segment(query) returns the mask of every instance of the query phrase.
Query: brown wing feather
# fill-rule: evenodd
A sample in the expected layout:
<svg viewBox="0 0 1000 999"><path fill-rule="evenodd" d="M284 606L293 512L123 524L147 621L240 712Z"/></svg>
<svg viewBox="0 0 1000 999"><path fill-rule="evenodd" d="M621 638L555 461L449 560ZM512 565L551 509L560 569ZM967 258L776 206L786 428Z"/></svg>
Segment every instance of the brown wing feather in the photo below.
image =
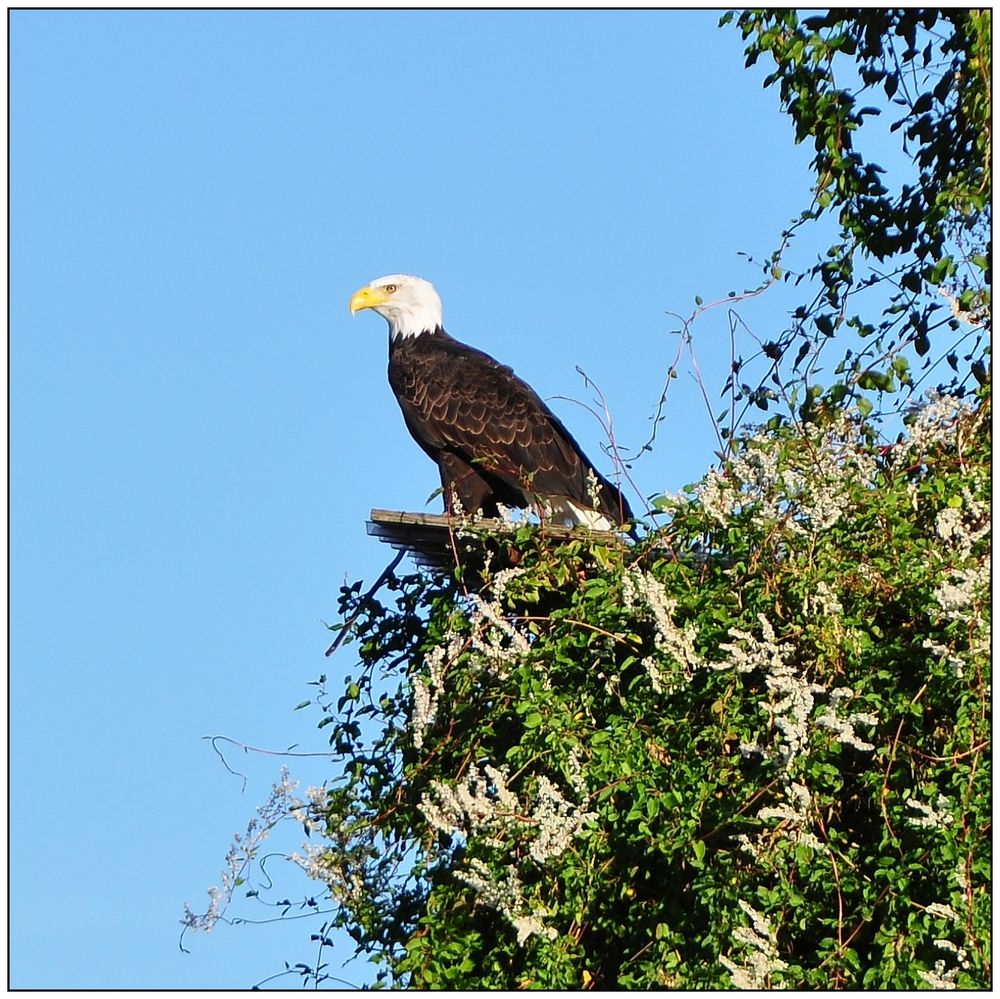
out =
<svg viewBox="0 0 1000 999"><path fill-rule="evenodd" d="M464 462L492 485L496 501L525 506L535 497L567 497L590 507L593 501L587 494L587 476L591 465L561 422L531 388L510 369L483 352L454 340L442 331L392 342L389 375L412 436L439 465L442 451ZM617 490L601 477L599 504L605 514L616 520L631 514Z"/></svg>

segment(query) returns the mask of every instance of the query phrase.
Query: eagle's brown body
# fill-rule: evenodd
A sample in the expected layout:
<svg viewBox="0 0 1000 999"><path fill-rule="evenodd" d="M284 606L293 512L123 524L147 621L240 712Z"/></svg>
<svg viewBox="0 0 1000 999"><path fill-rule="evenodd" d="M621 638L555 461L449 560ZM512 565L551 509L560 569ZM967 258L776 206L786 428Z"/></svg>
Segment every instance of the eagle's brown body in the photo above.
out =
<svg viewBox="0 0 1000 999"><path fill-rule="evenodd" d="M623 524L633 516L621 492L591 467L575 440L555 414L522 379L484 352L455 340L441 328L415 335L390 337L388 378L397 397L411 435L439 467L446 508L451 509L456 496L465 512L497 516L497 504L513 507L539 506L539 499L553 507L566 500L584 508L596 510L614 524Z"/></svg>

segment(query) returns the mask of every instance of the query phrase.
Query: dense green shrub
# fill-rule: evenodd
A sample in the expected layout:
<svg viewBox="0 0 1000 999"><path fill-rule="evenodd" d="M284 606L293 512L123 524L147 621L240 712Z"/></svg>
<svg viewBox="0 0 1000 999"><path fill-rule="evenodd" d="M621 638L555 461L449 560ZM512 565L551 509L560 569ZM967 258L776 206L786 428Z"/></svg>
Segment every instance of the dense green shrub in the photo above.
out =
<svg viewBox="0 0 1000 999"><path fill-rule="evenodd" d="M854 987L985 986L989 980L989 409L940 396L915 413L908 431L892 446L877 445L872 427L852 417L745 438L734 459L681 496L662 501L670 521L634 548L579 541L553 546L533 527L520 530L518 565L493 572L478 592L422 575L391 580L396 599L386 604L346 589L342 611L352 618L363 670L328 716L332 745L346 755L343 773L297 813L311 827L313 845L300 863L325 885L361 949L378 955L392 981L416 987Z"/></svg>

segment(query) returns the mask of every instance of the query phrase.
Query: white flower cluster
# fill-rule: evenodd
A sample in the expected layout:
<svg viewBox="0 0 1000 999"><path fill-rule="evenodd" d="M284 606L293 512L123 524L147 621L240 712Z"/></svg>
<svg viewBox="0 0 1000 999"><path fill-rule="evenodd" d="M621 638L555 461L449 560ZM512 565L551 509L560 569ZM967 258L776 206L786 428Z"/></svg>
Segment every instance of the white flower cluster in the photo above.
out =
<svg viewBox="0 0 1000 999"><path fill-rule="evenodd" d="M761 858L763 838L772 834L820 852L827 852L827 848L811 830L811 794L807 787L792 780L793 764L805 752L812 726L834 732L839 741L861 751L872 751L875 747L857 734L855 726L877 726L878 718L866 712L846 713L843 706L855 695L848 687L837 688L829 693L829 703L814 714L817 697L828 694L824 686L807 681L804 670L793 664L793 644L779 642L769 621L762 613L759 617L762 637L734 628L729 631L734 641L719 646L729 657L712 668L731 668L740 674L757 670L763 673L768 695L767 707L774 748L743 744L740 748L742 755L758 753L777 762L781 773L786 803L760 808L757 819L777 823L770 830L752 835L742 834L737 838L744 852L757 859Z"/></svg>
<svg viewBox="0 0 1000 999"><path fill-rule="evenodd" d="M663 585L651 575L636 569L627 569L623 576L623 602L627 609L640 611L651 616L655 626L655 642L658 651L671 657L680 668L683 682L689 681L695 669L702 667L704 663L694 644L697 632L692 623L682 629L675 624L673 615L677 605L676 601L669 597ZM670 692L676 688L676 684L671 684L654 656L648 656L643 661L655 693Z"/></svg>
<svg viewBox="0 0 1000 999"><path fill-rule="evenodd" d="M782 498L775 487L783 487L794 492L800 484L799 477L793 473L781 473L778 469L779 454L765 436L758 436L748 440L746 450L732 459L724 472L713 468L698 486L696 498L708 515L724 526L733 515L750 506L756 506L759 516L768 520L780 519Z"/></svg>
<svg viewBox="0 0 1000 999"><path fill-rule="evenodd" d="M541 866L551 859L559 856L568 848L573 838L579 831L584 822L595 817L593 813L584 811L582 806L573 805L564 798L557 787L545 775L539 775L538 801L529 821L536 824L537 832L529 848L529 854L534 861Z"/></svg>
<svg viewBox="0 0 1000 999"><path fill-rule="evenodd" d="M485 863L473 858L467 868L456 872L456 876L471 886L475 891L478 902L496 910L510 922L517 932L517 945L522 945L533 935L540 935L553 940L557 935L557 931L543 922L540 911L531 911L521 882L514 867L508 867L503 881L498 883Z"/></svg>
<svg viewBox="0 0 1000 999"><path fill-rule="evenodd" d="M909 825L915 828L942 829L953 823L954 819L948 810L949 800L943 795L939 794L934 805L928 804L913 798L906 800L906 806L916 814L907 816L906 820Z"/></svg>
<svg viewBox="0 0 1000 999"><path fill-rule="evenodd" d="M986 593L990 580L990 567L985 557L979 564L966 568L953 570L936 588L933 595L943 618L954 621L970 621L977 617L971 609L976 600Z"/></svg>
<svg viewBox="0 0 1000 999"><path fill-rule="evenodd" d="M941 574L932 596L940 621L968 623L972 626L962 630L964 640L961 647L952 647L929 638L924 640L923 647L949 664L959 679L965 675L967 665L977 658L989 656L991 649L989 617L981 610L988 596L991 579L990 547L978 545L991 533L992 521L988 505L975 497L973 488L985 495L987 487L986 481L971 479L963 488L961 498L953 497L948 505L938 512L935 521L935 534L944 543L937 554Z"/></svg>
<svg viewBox="0 0 1000 999"><path fill-rule="evenodd" d="M595 817L584 805L569 802L546 775L537 776L535 796L524 802L508 787L508 776L505 770L486 765L480 773L471 773L466 781L453 787L434 780L419 805L431 827L469 842L474 839L485 846L512 854L521 852L527 840L527 858L540 867L565 852L586 821ZM524 894L518 874L519 859L512 857L506 865L505 879L498 883L485 863L474 859L457 875L477 890L477 902L495 908L517 929L519 944L535 933L555 934L545 927L540 912L533 910ZM580 796L586 793L578 757L570 755L571 782Z"/></svg>
<svg viewBox="0 0 1000 999"><path fill-rule="evenodd" d="M432 781L428 792L423 795L420 807L432 828L469 840L478 836L490 846L503 847L510 844L510 833L516 833L518 846L530 831L535 832L528 853L539 866L563 853L585 822L594 816L581 805L575 805L566 799L548 777L541 775L537 778L537 792L533 802L523 802L508 788L506 771L486 764L482 773L475 772L453 788L439 781Z"/></svg>
<svg viewBox="0 0 1000 999"><path fill-rule="evenodd" d="M811 465L805 469L804 494L800 500L798 512L808 521L813 531L819 531L833 526L846 510L850 491L858 486L872 487L877 471L877 461L865 446L859 442L857 416L849 414L840 414L814 442Z"/></svg>
<svg viewBox="0 0 1000 999"><path fill-rule="evenodd" d="M982 327L990 318L990 311L987 302L981 301L970 311L963 307L959 297L961 293L959 288L942 286L937 289L939 295L945 298L948 303L953 316L957 319L974 327Z"/></svg>
<svg viewBox="0 0 1000 999"><path fill-rule="evenodd" d="M940 511L936 519L935 529L938 536L947 543L960 540L964 533L964 520L961 510L955 507L947 507Z"/></svg>
<svg viewBox="0 0 1000 999"><path fill-rule="evenodd" d="M600 509L600 504L601 484L594 469L588 469L586 480L586 488L587 494L591 501L591 505L596 509Z"/></svg>
<svg viewBox="0 0 1000 999"><path fill-rule="evenodd" d="M697 487L695 499L701 506L707 515L723 526L727 523L734 509L735 499L723 473L716 469L711 469Z"/></svg>
<svg viewBox="0 0 1000 999"><path fill-rule="evenodd" d="M870 486L877 468L875 458L859 445L855 417L844 414L815 435L800 468L781 467L781 454L773 439L761 434L748 440L743 451L728 462L724 471L711 470L696 490L696 498L707 515L722 525L726 525L734 515L752 509L757 517L766 522L782 521L789 532L800 535L824 530L836 524L847 508L848 491L858 485Z"/></svg>
<svg viewBox="0 0 1000 999"><path fill-rule="evenodd" d="M325 786L311 786L307 788L305 802L295 799L289 799L289 815L302 824L308 834L315 830L324 828L328 801L328 792Z"/></svg>
<svg viewBox="0 0 1000 999"><path fill-rule="evenodd" d="M439 698L443 690L444 677L447 666L457 658L464 648L465 642L461 636L451 634L445 643L435 646L424 658L425 676L418 677L413 682L413 708L411 722L414 745L417 749L422 748L425 734L436 718Z"/></svg>
<svg viewBox="0 0 1000 999"><path fill-rule="evenodd" d="M758 817L762 819L776 818L780 820L799 824L803 823L808 816L812 798L811 794L804 785L792 782L788 786L788 805L762 808L758 813Z"/></svg>
<svg viewBox="0 0 1000 999"><path fill-rule="evenodd" d="M774 973L787 968L787 963L778 957L775 934L765 916L741 899L738 904L750 919L751 926L738 926L733 931L734 943L742 946L745 950L741 964L735 963L730 956L720 955L720 963L729 971L734 987L743 990L760 990L774 987L771 977Z"/></svg>
<svg viewBox="0 0 1000 999"><path fill-rule="evenodd" d="M451 787L437 780L431 782L429 791L422 796L420 807L430 827L451 835L459 835L467 840L473 835L485 833L489 845L501 845L503 841L502 832L515 823L520 804L516 795L508 789L506 773L487 764L481 773L473 771L464 782Z"/></svg>
<svg viewBox="0 0 1000 999"><path fill-rule="evenodd" d="M934 944L939 950L947 952L952 957L950 962L945 958L938 958L932 971L919 971L920 976L930 988L951 990L957 987L956 979L960 971L969 969L970 965L967 953L964 948L947 939L935 939ZM964 930L964 919L951 904L936 901L926 906L924 910L928 915L951 924L958 933ZM930 823L919 823L940 827L952 821L951 815L944 817L942 810L947 800L939 796L936 809L930 809L926 806L920 805L920 810L934 813L934 821ZM964 863L959 863L956 873L956 882L964 896L969 888Z"/></svg>
<svg viewBox="0 0 1000 999"><path fill-rule="evenodd" d="M927 402L918 410L910 427L907 439L892 452L894 464L905 467L921 457L929 450L953 442L955 438L957 420L972 411L973 405L972 400L965 400L932 391L928 393Z"/></svg>
<svg viewBox="0 0 1000 999"><path fill-rule="evenodd" d="M967 952L961 947L946 939L936 939L933 944L939 949L948 952L952 957L952 966L948 968L948 961L943 958L936 960L933 970L917 972L931 989L952 990L957 988L956 978L960 971L970 968Z"/></svg>
<svg viewBox="0 0 1000 999"><path fill-rule="evenodd" d="M356 908L370 896L371 890L365 881L365 859L385 852L385 845L380 841L378 828L365 818L355 814L340 817L334 824L329 821L329 792L326 786L310 786L306 792L306 800L290 799L289 815L301 823L307 835L317 829L324 840L321 846L304 841L301 854L295 851L285 858L296 864L310 878L320 882L328 889L331 900Z"/></svg>
<svg viewBox="0 0 1000 999"><path fill-rule="evenodd" d="M855 731L856 724L874 728L878 723L877 717L867 712L855 713L843 718L838 712L842 704L854 697L854 691L842 686L830 692L830 704L817 715L816 721L819 726L834 732L839 742L851 746L861 752L869 752L874 750L875 746L860 738Z"/></svg>
<svg viewBox="0 0 1000 999"><path fill-rule="evenodd" d="M517 526L527 522L527 516L522 508L508 506L504 504L498 503L497 505L500 521L506 524Z"/></svg>
<svg viewBox="0 0 1000 999"><path fill-rule="evenodd" d="M493 595L493 602L498 605L502 602L508 586L511 581L524 575L525 570L515 566L499 570L494 573L489 585Z"/></svg>
<svg viewBox="0 0 1000 999"><path fill-rule="evenodd" d="M968 485L962 491L961 501L954 499L959 505L944 507L937 515L935 525L936 534L945 544L944 557L950 567L933 595L945 620L964 621L972 620L977 616L968 610L977 598L985 594L990 583L990 569L988 552L976 558L973 551L978 542L989 536L992 524L987 506L976 499ZM972 561L970 566L958 567L959 563Z"/></svg>
<svg viewBox="0 0 1000 999"><path fill-rule="evenodd" d="M787 803L761 808L757 814L757 818L763 821L774 820L779 824L774 829L781 839L790 841L795 846L802 845L821 853L828 853L830 849L808 828L812 818L811 809L812 795L804 785L786 780L785 789ZM743 851L756 860L760 860L764 854L759 837L752 837L747 834L740 834L735 838Z"/></svg>
<svg viewBox="0 0 1000 999"><path fill-rule="evenodd" d="M814 590L806 597L804 609L807 613L812 613L838 621L843 616L843 607L837 594L826 581L821 580L816 583Z"/></svg>
<svg viewBox="0 0 1000 999"><path fill-rule="evenodd" d="M530 651L531 641L528 631L522 631L506 618L501 602L503 591L510 580L523 571L517 568L500 571L494 579L494 598L487 600L480 592L471 596L472 607L469 616L471 627L471 649L479 664L492 674L502 677L506 675L508 667L516 663L520 656Z"/></svg>
<svg viewBox="0 0 1000 999"><path fill-rule="evenodd" d="M927 906L925 910L927 913L935 917L944 919L950 922L957 924L961 921L958 914L950 905L943 903L935 902Z"/></svg>
<svg viewBox="0 0 1000 999"><path fill-rule="evenodd" d="M951 567L963 562L972 563L962 568L950 568L933 595L944 619L954 621L968 621L977 616L966 610L979 596L986 594L990 580L989 552L976 557L975 548L978 542L988 537L993 526L988 507L976 499L969 487L964 486L961 498L952 501L958 505L947 506L938 513L935 523L935 534L946 544L942 556Z"/></svg>
<svg viewBox="0 0 1000 999"><path fill-rule="evenodd" d="M327 846L320 846L309 843L303 843L304 856L293 852L287 859L297 864L309 878L325 884L334 900L343 903L356 906L362 903L367 895L363 879L351 870L343 855Z"/></svg>
<svg viewBox="0 0 1000 999"><path fill-rule="evenodd" d="M412 680L413 706L411 725L415 748L422 749L426 732L436 720L440 697L444 690L444 680L447 669L468 647L472 657L472 665L496 676L503 676L509 667L531 648L529 633L520 630L506 618L502 604L503 596L510 581L523 574L524 570L513 567L496 572L491 582L492 598L488 599L481 593L471 595L469 613L470 635L450 633L423 657L424 674Z"/></svg>
<svg viewBox="0 0 1000 999"><path fill-rule="evenodd" d="M210 932L224 913L238 884L242 882L247 869L275 825L289 814L299 804L291 795L298 785L290 779L288 768L282 767L280 780L273 785L267 802L257 808L257 816L248 823L245 835L236 834L226 857L226 867L221 874L221 886L213 886L208 889L210 904L206 912L196 915L185 902L183 924L189 930Z"/></svg>
<svg viewBox="0 0 1000 999"><path fill-rule="evenodd" d="M807 681L803 671L790 661L794 651L794 645L777 642L773 627L764 615L759 614L763 638L735 628L730 629L730 636L737 641L719 645L729 657L712 668L719 669L732 668L741 673L759 670L763 673L769 696L767 705L771 724L776 732L777 755L782 770L788 773L792 764L803 752L809 738L809 724L817 696L827 694L825 686ZM816 726L835 732L839 741L866 753L875 747L858 736L855 730L856 725L872 727L878 724L878 718L866 712L842 715L841 706L855 695L848 687L834 689L829 694L829 704L817 712L814 721ZM769 755L761 746L744 746L746 752L758 752Z"/></svg>
<svg viewBox="0 0 1000 999"><path fill-rule="evenodd" d="M805 749L809 734L808 721L814 707L816 695L825 693L825 688L806 679L803 670L790 661L795 650L791 643L778 643L772 626L764 615L759 614L763 638L759 639L751 633L734 628L730 629L730 636L737 641L721 644L719 648L728 653L728 658L713 668L718 669L732 668L741 674L758 670L763 673L769 697L767 704L771 725L776 731L776 749L781 769L786 772Z"/></svg>

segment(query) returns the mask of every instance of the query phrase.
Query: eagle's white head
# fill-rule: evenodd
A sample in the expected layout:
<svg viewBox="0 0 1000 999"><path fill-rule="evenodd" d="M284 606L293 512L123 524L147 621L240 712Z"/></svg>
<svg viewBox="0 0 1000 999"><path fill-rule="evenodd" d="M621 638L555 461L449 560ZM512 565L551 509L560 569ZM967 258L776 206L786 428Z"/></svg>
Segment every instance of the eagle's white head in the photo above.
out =
<svg viewBox="0 0 1000 999"><path fill-rule="evenodd" d="M372 309L388 321L391 337L407 337L433 331L442 325L442 303L436 291L431 283L419 277L403 274L397 274L378 278L354 293L350 300L349 307L352 315L363 309Z"/></svg>

